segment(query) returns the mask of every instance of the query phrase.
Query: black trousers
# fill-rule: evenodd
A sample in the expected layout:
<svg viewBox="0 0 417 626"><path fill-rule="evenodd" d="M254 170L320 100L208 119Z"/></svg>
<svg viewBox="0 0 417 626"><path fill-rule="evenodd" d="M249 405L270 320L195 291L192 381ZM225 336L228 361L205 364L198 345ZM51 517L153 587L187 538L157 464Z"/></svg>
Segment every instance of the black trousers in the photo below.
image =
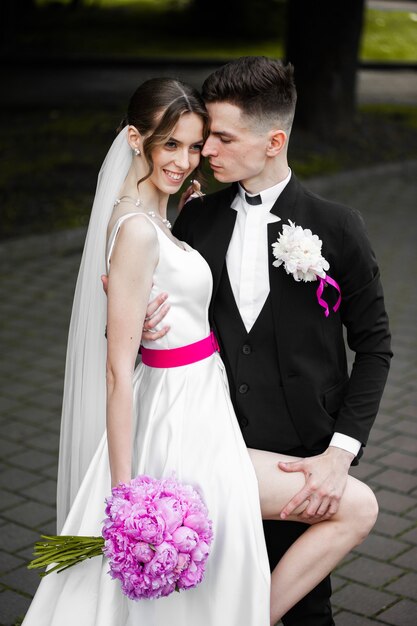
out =
<svg viewBox="0 0 417 626"><path fill-rule="evenodd" d="M282 619L284 626L334 626L330 601L331 593L331 587L330 576L327 576L324 580L291 609L286 614ZM264 521L264 529L270 564L272 570L285 552L294 542L308 527L306 524L296 522Z"/></svg>

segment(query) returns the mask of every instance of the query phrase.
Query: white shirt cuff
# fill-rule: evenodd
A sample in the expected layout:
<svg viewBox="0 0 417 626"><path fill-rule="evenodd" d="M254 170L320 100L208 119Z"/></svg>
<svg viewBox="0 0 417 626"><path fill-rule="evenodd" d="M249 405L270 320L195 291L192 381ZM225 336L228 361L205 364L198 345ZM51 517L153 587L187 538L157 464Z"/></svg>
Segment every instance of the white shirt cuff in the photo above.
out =
<svg viewBox="0 0 417 626"><path fill-rule="evenodd" d="M361 447L361 442L349 436L336 432L333 435L329 445L335 447L343 449L351 453L356 457Z"/></svg>

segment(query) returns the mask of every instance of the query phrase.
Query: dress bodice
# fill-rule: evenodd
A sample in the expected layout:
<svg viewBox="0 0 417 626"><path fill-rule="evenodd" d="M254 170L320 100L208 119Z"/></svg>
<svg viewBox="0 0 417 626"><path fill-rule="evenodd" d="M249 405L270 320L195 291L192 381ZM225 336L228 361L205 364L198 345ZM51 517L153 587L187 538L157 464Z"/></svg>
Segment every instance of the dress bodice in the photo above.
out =
<svg viewBox="0 0 417 626"><path fill-rule="evenodd" d="M207 337L210 331L208 316L208 311L212 290L212 276L209 266L200 254L183 241L182 249L149 217L143 213L129 213L122 216L115 224L109 238L107 249L107 268L109 272L111 256L119 230L123 222L133 215L141 215L153 225L157 234L159 246L159 259L154 272L152 289L149 298L149 302L162 292L168 293L169 311L156 330L167 325L171 328L165 336L155 341L144 341L143 345L148 348L155 349L171 349L190 344Z"/></svg>

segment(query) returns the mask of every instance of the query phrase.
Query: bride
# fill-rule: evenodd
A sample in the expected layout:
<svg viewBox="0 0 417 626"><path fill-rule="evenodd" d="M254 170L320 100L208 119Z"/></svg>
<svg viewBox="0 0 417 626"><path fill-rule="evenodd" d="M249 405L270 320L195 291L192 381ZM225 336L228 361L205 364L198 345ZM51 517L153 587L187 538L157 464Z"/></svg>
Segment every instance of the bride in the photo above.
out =
<svg viewBox="0 0 417 626"><path fill-rule="evenodd" d="M174 472L179 480L195 485L201 491L213 522L214 538L203 581L198 587L157 600L130 601L122 594L118 582L110 578L105 557L97 557L57 575L52 574L43 579L26 616L23 626L163 626L195 626L266 626L276 623L283 614L329 573L343 556L366 537L375 522L377 507L374 496L366 486L350 476L337 514L330 519L313 525L291 546L270 576L262 525L262 519L280 519L281 509L304 484L303 473L283 473L276 468L279 460L294 460L279 454L246 449L229 397L225 370L209 327L208 312L213 280L208 265L198 252L172 236L166 214L168 199L201 164L201 150L208 131L208 116L197 91L174 79L162 78L147 81L136 90L129 103L126 124L113 143L101 168L76 289L68 341L58 477L58 531L67 535L99 535L104 514L104 500L114 486L144 472L160 479ZM134 368L148 304L158 293L170 290L170 308L166 317L171 332L153 342L142 342L142 362ZM107 302L101 288L100 275L109 273ZM289 518L301 521L302 507ZM107 342L103 333L107 323Z"/></svg>

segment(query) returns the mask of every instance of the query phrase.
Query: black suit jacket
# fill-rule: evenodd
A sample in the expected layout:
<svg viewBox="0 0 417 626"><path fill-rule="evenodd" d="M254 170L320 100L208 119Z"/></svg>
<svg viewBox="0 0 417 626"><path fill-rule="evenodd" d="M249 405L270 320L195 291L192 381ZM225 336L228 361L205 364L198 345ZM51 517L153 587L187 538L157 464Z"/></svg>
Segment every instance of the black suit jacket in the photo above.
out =
<svg viewBox="0 0 417 626"><path fill-rule="evenodd" d="M389 328L378 267L367 236L362 218L356 210L323 199L306 190L293 175L271 211L282 220L268 225L269 275L274 324L272 331L276 342L283 388L289 411L306 448L312 450L335 431L351 436L365 444L377 412L387 376L391 357ZM212 322L213 304L237 214L230 206L237 192L236 184L221 191L187 203L176 222L173 231L176 237L185 241L198 250L210 265L213 276L213 295L209 313ZM288 220L309 229L323 241L322 253L331 266L327 273L339 283L343 301L337 313L330 312L328 319L316 299L317 282L298 282L281 267L273 267L272 245ZM346 328L348 345L356 353L352 373L348 375L342 326ZM330 305L335 303L338 293L330 286L322 295Z"/></svg>

